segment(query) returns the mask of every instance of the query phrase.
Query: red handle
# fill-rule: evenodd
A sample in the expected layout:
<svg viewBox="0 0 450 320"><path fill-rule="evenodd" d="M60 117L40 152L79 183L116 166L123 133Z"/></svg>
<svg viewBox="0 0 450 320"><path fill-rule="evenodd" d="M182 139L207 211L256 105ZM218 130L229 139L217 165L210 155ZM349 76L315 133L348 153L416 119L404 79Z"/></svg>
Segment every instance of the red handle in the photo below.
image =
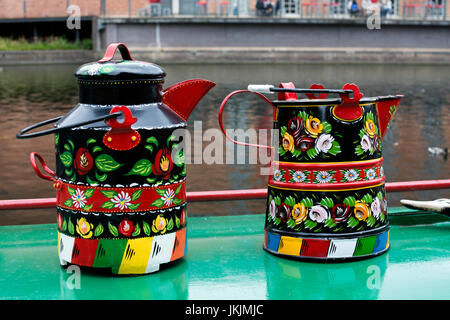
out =
<svg viewBox="0 0 450 320"><path fill-rule="evenodd" d="M133 60L131 56L127 47L122 43L111 43L107 48L105 54L102 59L98 60L99 63L111 61L113 58L117 49L119 49L120 52L123 60Z"/></svg>
<svg viewBox="0 0 450 320"><path fill-rule="evenodd" d="M353 90L353 99L347 94L340 93L340 95L342 102L337 106L332 109L334 116L341 120L346 121L353 121L357 120L361 118L363 114L363 110L359 103L360 100L363 96L358 87L358 86L352 83L348 83L343 86L343 90Z"/></svg>
<svg viewBox="0 0 450 320"><path fill-rule="evenodd" d="M219 111L218 118L220 127L226 138L234 143L239 145L250 146L260 148L264 148L269 149L273 147L269 146L256 144L251 144L243 142L237 141L232 138L227 134L223 124L223 112L226 104L230 98L236 94L241 93L248 92L253 93L257 95L272 106L274 108L274 112L276 111L276 107L272 104L272 102L263 95L259 93L255 92L252 92L248 90L237 90L227 95L222 102Z"/></svg>
<svg viewBox="0 0 450 320"><path fill-rule="evenodd" d="M31 152L30 155L30 161L33 168L36 173L40 178L54 182L56 181L55 177L56 173L47 166L43 158L39 154L35 152ZM50 176L43 174L40 170L36 162L36 158L38 159L41 164L44 171L48 173Z"/></svg>

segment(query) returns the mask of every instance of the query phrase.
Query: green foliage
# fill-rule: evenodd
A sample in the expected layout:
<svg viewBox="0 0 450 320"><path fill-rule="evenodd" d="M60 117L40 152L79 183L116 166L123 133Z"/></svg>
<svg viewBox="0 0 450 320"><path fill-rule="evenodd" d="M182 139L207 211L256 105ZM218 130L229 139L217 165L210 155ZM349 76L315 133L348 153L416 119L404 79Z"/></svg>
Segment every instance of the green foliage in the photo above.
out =
<svg viewBox="0 0 450 320"><path fill-rule="evenodd" d="M68 41L65 37L56 37L52 36L47 38L36 40L38 41L31 41L24 38L15 39L9 38L0 38L0 51L17 51L40 50L92 50L92 39L83 39L78 42L72 42Z"/></svg>

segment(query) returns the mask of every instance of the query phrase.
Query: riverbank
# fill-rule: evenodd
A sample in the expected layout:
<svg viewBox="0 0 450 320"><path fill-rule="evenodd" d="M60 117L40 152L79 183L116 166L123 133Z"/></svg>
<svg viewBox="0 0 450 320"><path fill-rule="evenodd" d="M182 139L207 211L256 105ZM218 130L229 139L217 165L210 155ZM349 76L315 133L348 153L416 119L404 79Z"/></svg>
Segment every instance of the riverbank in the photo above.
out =
<svg viewBox="0 0 450 320"><path fill-rule="evenodd" d="M345 19L296 18L192 17L155 17L129 18L97 17L91 20L91 34L93 50L15 51L0 51L0 64L6 65L13 64L57 63L75 62L80 63L89 62L100 58L109 44L115 42L125 43L131 49L133 58L160 63L322 63L429 64L450 64L450 21L398 20L381 20L380 29L369 29L366 20L361 18Z"/></svg>
<svg viewBox="0 0 450 320"><path fill-rule="evenodd" d="M391 49L381 48L332 48L328 47L320 48L264 47L221 47L179 48L175 47L156 49L146 49L130 47L134 59L148 61L163 64L186 63L296 63L328 63L395 64L450 64L450 49L406 48L395 48ZM73 63L82 64L100 59L104 51L82 50L30 50L28 51L0 51L0 65L56 64Z"/></svg>

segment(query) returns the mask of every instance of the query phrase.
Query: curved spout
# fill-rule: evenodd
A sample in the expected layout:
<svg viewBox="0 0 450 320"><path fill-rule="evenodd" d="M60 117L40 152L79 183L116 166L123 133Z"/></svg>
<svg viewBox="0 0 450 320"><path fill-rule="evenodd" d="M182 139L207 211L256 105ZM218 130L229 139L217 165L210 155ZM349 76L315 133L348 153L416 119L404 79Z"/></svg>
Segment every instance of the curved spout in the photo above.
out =
<svg viewBox="0 0 450 320"><path fill-rule="evenodd" d="M171 86L162 92L162 102L169 107L183 119L187 121L191 113L198 103L211 88L215 86L215 83L211 81L202 79L194 79L181 82Z"/></svg>
<svg viewBox="0 0 450 320"><path fill-rule="evenodd" d="M383 140L387 130L390 122L393 118L397 110L398 110L401 99L405 96L402 95L398 95L394 96L378 97L377 107L379 119L380 136L381 140Z"/></svg>

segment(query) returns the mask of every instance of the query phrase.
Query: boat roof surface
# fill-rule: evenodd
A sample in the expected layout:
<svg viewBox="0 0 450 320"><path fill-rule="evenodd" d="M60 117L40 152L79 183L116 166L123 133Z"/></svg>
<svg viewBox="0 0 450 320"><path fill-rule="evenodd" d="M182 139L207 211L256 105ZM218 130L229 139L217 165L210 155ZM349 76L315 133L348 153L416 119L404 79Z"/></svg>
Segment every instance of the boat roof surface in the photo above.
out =
<svg viewBox="0 0 450 320"><path fill-rule="evenodd" d="M57 237L56 224L9 226L0 227L0 299L68 299L72 300L115 299L222 299L226 300L251 299L298 300L341 299L450 299L450 219L440 215L407 209L393 208L389 210L391 226L389 239L391 246L386 254L365 260L336 263L315 263L277 257L262 249L264 238L263 231L264 215L256 215L188 218L188 254L182 259L166 266L162 266L159 272L141 276L113 276L107 273L81 268L78 289L74 280L74 270L60 267L57 254Z"/></svg>

